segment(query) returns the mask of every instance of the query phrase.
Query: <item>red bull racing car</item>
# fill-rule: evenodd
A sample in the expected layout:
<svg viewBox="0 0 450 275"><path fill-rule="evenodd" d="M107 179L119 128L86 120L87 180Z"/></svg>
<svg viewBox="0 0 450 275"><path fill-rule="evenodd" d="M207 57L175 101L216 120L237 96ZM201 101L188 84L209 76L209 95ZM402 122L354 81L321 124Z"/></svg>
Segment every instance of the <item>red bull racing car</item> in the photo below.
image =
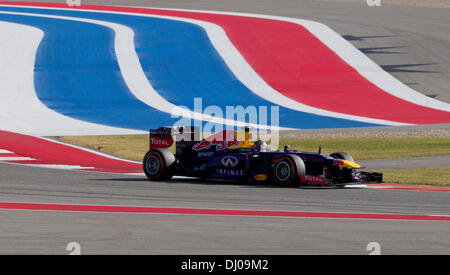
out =
<svg viewBox="0 0 450 275"><path fill-rule="evenodd" d="M235 131L227 130L214 134L204 139L200 139L198 128L189 126L176 128L162 127L150 131L150 149L146 154L143 161L143 168L146 175L151 181L169 180L175 175L201 178L206 179L216 179L238 181L272 182L284 187L293 187L301 185L330 186L340 186L355 183L382 183L382 173L360 171L362 167L347 153L339 152L328 155L320 153L302 152L291 150L286 145L283 151L273 150L264 142L260 140L252 142L249 128L245 128L244 137L240 141ZM175 136L175 155L168 149L174 142Z"/></svg>

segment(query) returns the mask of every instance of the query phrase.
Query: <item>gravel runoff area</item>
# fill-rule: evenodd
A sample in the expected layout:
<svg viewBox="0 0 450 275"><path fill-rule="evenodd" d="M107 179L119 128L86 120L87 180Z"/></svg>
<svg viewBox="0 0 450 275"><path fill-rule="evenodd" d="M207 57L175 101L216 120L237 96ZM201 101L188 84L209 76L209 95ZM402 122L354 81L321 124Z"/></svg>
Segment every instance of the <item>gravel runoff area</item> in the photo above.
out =
<svg viewBox="0 0 450 275"><path fill-rule="evenodd" d="M450 0L380 0L381 5L388 5L409 6L425 7L442 8L450 8ZM318 1L337 2L359 2L363 3L368 1L366 0L320 0Z"/></svg>
<svg viewBox="0 0 450 275"><path fill-rule="evenodd" d="M280 136L292 138L325 137L329 138L336 137L446 137L446 138L450 137L450 124L438 124L436 125L410 126L386 127L379 127L357 128L335 129L305 130L280 131Z"/></svg>

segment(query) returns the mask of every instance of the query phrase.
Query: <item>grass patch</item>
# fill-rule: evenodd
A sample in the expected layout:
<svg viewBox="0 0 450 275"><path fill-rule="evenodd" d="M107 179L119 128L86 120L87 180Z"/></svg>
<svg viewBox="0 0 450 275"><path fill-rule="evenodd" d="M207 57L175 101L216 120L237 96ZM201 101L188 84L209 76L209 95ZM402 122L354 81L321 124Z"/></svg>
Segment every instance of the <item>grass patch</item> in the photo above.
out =
<svg viewBox="0 0 450 275"><path fill-rule="evenodd" d="M385 182L390 183L410 184L421 185L429 185L446 186L450 186L450 166L445 167L439 167L419 168L411 169L389 170L382 170L384 179Z"/></svg>
<svg viewBox="0 0 450 275"><path fill-rule="evenodd" d="M280 138L280 145L281 149L285 144L291 145L293 149L310 152L317 152L319 146L322 146L322 152L329 154L336 152L346 152L350 154L357 160L363 160L393 158L418 157L444 155L450 155L450 138L422 137L378 137L374 138L370 137L353 138L354 137L347 137L343 138ZM61 141L89 148L127 159L141 161L144 155L148 151L149 145L148 136L86 136L84 137L63 137L59 138Z"/></svg>
<svg viewBox="0 0 450 275"><path fill-rule="evenodd" d="M92 149L99 151L122 158L130 160L142 161L145 154L149 148L149 140L148 136L85 136L81 137L77 136L60 137L59 140L63 142L80 146Z"/></svg>
<svg viewBox="0 0 450 275"><path fill-rule="evenodd" d="M389 158L423 157L427 156L450 155L450 138L422 137L346 137L344 138L280 138L280 144L288 144L300 151L309 151L316 152L320 144L323 153L331 154L335 152L346 152L353 156L355 160L384 159Z"/></svg>

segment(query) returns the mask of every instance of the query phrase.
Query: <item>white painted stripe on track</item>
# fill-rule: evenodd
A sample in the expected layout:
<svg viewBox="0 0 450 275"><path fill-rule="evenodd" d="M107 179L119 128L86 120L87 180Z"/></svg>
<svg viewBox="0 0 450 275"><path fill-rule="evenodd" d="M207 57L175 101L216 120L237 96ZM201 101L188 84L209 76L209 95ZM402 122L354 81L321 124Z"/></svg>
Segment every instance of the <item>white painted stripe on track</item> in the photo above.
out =
<svg viewBox="0 0 450 275"><path fill-rule="evenodd" d="M0 157L0 161L24 161L35 160L37 159L26 157Z"/></svg>
<svg viewBox="0 0 450 275"><path fill-rule="evenodd" d="M145 173L126 173L122 175L138 176L142 176L146 177Z"/></svg>
<svg viewBox="0 0 450 275"><path fill-rule="evenodd" d="M394 126L412 125L410 124L378 119L370 118L339 113L317 108L303 104L287 97L274 89L263 80L254 70L231 42L223 28L215 24L199 20L189 19L179 17L143 14L123 12L108 12L93 10L88 10L92 12L133 15L136 16L158 18L185 22L197 25L203 28L206 32L211 42L216 50L236 77L249 89L255 94L260 97L275 104L294 110L318 115L369 123Z"/></svg>
<svg viewBox="0 0 450 275"><path fill-rule="evenodd" d="M288 130L291 128L276 127L246 123L220 118L191 111L182 107L174 105L158 94L156 90L152 87L143 70L139 59L135 50L134 37L134 33L132 29L123 25L104 21L73 17L50 15L16 12L9 12L1 11L0 14L6 14L66 20L82 22L99 25L112 29L115 33L114 45L117 59L123 78L131 92L142 102L151 107L166 113L175 114L192 119L207 121L212 123L216 123L240 126L249 126L263 129Z"/></svg>
<svg viewBox="0 0 450 275"><path fill-rule="evenodd" d="M150 16L153 17L181 21L198 25L205 29L211 42L232 72L245 86L258 96L268 101L281 106L294 110L318 115L369 123L395 126L412 125L405 123L401 123L385 120L369 118L339 113L325 110L306 105L287 97L274 89L269 85L258 75L234 46L228 37L224 29L217 25L208 22L197 20L166 16L156 16Z"/></svg>
<svg viewBox="0 0 450 275"><path fill-rule="evenodd" d="M14 154L16 153L7 150L1 149L0 150L0 154Z"/></svg>
<svg viewBox="0 0 450 275"><path fill-rule="evenodd" d="M33 164L29 166L32 166L42 168L58 169L65 170L70 170L87 169L95 169L95 167L86 167L75 165L70 165L52 164Z"/></svg>
<svg viewBox="0 0 450 275"><path fill-rule="evenodd" d="M0 64L2 64L0 71L0 82L3 86L0 90L0 130L36 135L100 135L107 134L111 135L128 134L141 134L145 132L138 131L105 126L86 122L61 115L45 106L39 99L36 94L34 86L34 68L37 49L41 41L44 34L41 30L36 28L19 24L0 21Z"/></svg>
<svg viewBox="0 0 450 275"><path fill-rule="evenodd" d="M439 110L450 111L450 104L428 97L412 89L385 71L379 66L329 27L321 23L308 20L268 15L234 12L227 12L199 10L173 9L154 7L137 7L140 8L183 11L217 14L241 16L270 19L294 23L304 27L331 49L346 62L355 69L368 80L384 91L392 95L415 104ZM262 97L275 103L289 108L316 114L348 119L357 121L387 125L399 126L408 124L368 118L351 116L343 114L326 111L302 104L298 105L288 98L289 102L282 102L284 96L277 92L261 92L251 87L257 84L250 85L244 80L244 84L248 86L251 90ZM72 10L91 12L135 15L139 16L156 17L154 16L135 13L104 11L86 9L80 10L76 8ZM236 61L225 59L226 62L237 76L241 77L238 71L233 70ZM38 9L67 10L60 8L20 6L14 5L14 7L20 7ZM207 29L208 34L212 41L221 41L212 37ZM175 17L172 19L182 21L179 17ZM289 104L296 104L297 107L289 106ZM234 47L230 52L237 51ZM220 51L222 58L224 51ZM1 6L10 6L8 5L0 5ZM214 25L214 24L203 22L209 24ZM268 85L263 81L267 87Z"/></svg>
<svg viewBox="0 0 450 275"><path fill-rule="evenodd" d="M340 35L324 24L315 21L293 18L269 15L237 12L228 12L201 10L195 10L177 9L150 7L138 7L140 8L182 11L216 14L242 16L282 21L293 23L304 27L347 63L361 74L365 78L384 91L392 95L412 103L429 108L450 112L450 104L427 96L409 87L384 70L377 64Z"/></svg>
<svg viewBox="0 0 450 275"><path fill-rule="evenodd" d="M411 124L397 122L351 115L339 113L317 108L303 104L287 97L274 89L263 80L253 69L234 46L222 28L215 24L203 21L178 17L154 15L125 12L105 11L86 9L80 10L75 8L75 10L82 12L91 12L130 15L144 17L167 19L195 24L205 29L211 42L230 69L242 83L254 93L262 98L280 106L299 111L318 115L369 123L394 126L403 126ZM149 93L145 93L140 89L136 89L137 93L133 92L137 98L148 105L152 104L152 99L149 98ZM175 9L164 9L166 10L189 11L208 13L208 11L187 10ZM194 115L181 111L185 116L199 118L199 114ZM212 12L210 13L235 15L234 13L218 12ZM58 10L68 10L66 9L45 7L45 9ZM17 6L36 9L42 9L39 7ZM222 122L220 121L214 120L214 122ZM158 10L163 8L154 8Z"/></svg>
<svg viewBox="0 0 450 275"><path fill-rule="evenodd" d="M0 162L2 164L6 164L19 166L30 167L41 168L48 169L67 170L78 171L82 171L100 173L107 173L107 172L90 171L92 169L97 169L94 167L86 167L75 165L52 164L40 164L28 163L14 162L10 162L4 161L6 162ZM108 174L124 174L122 173L110 173L108 172ZM32 160L36 160L34 159L29 159Z"/></svg>

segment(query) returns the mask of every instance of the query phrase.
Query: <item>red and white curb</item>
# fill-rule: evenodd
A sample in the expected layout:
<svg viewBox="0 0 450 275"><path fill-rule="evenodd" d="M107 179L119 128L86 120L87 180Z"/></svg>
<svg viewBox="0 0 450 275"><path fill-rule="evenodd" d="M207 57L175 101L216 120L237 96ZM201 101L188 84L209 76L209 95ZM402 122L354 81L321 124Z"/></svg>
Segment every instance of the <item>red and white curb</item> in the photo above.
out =
<svg viewBox="0 0 450 275"><path fill-rule="evenodd" d="M15 133L4 131L0 131L0 162L6 163L44 168L101 172L126 174L137 175L143 175L142 167L142 163L121 159L91 150L41 137L37 137Z"/></svg>
<svg viewBox="0 0 450 275"><path fill-rule="evenodd" d="M26 161L39 161L39 160L32 158L26 157L4 149L0 149L0 162L5 162L9 163L22 164L26 165ZM60 169L69 170L84 169L82 170L91 169L96 169L93 167L84 167L77 165L52 164L30 164L30 166L34 166L44 168Z"/></svg>
<svg viewBox="0 0 450 275"><path fill-rule="evenodd" d="M4 162L15 161L36 160L35 159L26 157L23 156L7 150L1 149L0 150L0 161Z"/></svg>

